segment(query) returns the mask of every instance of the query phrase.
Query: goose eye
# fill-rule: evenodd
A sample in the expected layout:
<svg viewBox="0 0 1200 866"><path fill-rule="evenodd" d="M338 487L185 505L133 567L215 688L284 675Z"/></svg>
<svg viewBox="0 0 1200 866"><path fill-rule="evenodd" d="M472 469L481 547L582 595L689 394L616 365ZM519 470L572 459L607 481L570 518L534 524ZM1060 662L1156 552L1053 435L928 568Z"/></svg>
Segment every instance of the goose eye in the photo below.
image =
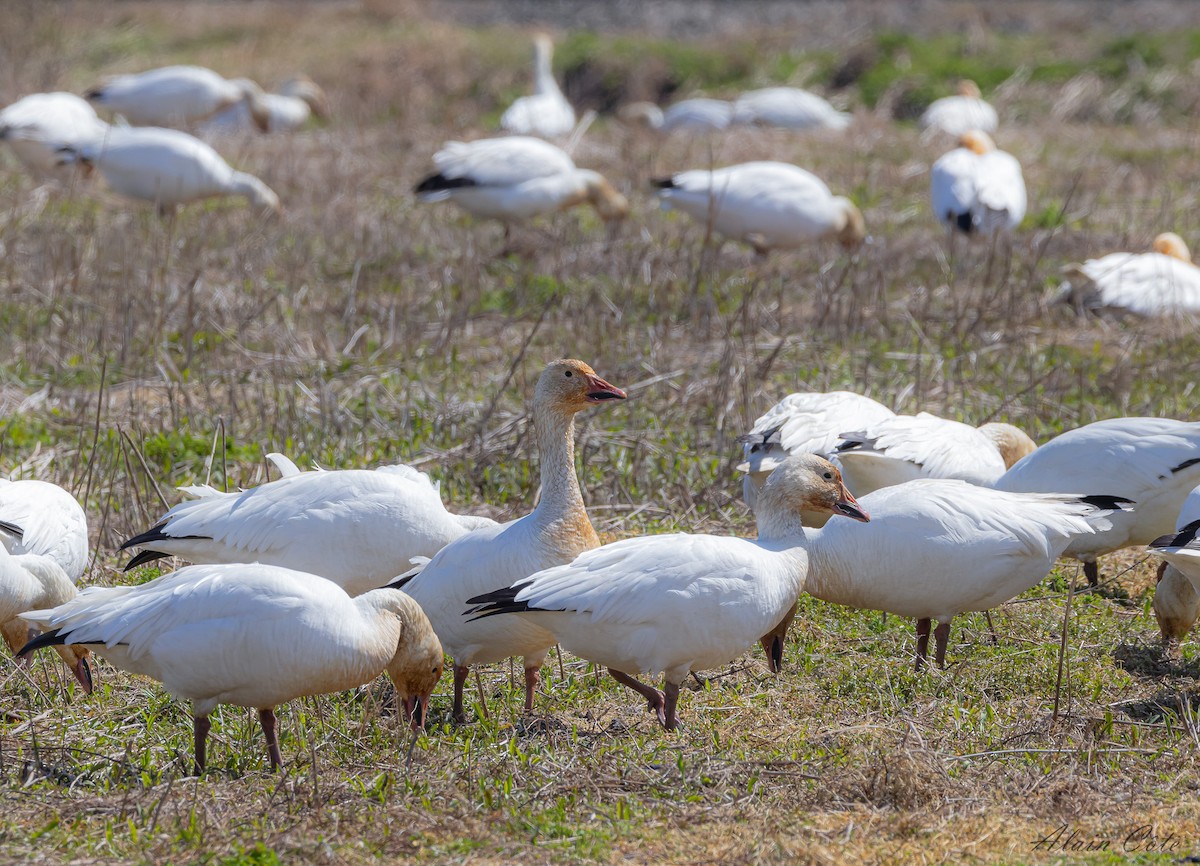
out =
<svg viewBox="0 0 1200 866"><path fill-rule="evenodd" d="M568 378L572 377L572 372L568 370L568 371L565 372L565 376Z"/></svg>
<svg viewBox="0 0 1200 866"><path fill-rule="evenodd" d="M834 478L833 477L832 473L828 472L828 471L824 473L823 477L828 480L832 480Z"/></svg>

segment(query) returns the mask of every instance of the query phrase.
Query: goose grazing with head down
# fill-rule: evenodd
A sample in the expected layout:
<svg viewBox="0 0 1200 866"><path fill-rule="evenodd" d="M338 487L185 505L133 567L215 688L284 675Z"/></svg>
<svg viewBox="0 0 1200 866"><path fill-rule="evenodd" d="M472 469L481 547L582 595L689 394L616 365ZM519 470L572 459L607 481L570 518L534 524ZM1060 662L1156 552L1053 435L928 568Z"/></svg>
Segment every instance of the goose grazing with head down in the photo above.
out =
<svg viewBox="0 0 1200 866"><path fill-rule="evenodd" d="M600 544L584 507L574 461L574 415L593 405L626 398L625 392L600 378L591 367L579 360L557 360L548 365L537 381L532 410L540 460L541 492L534 511L507 524L475 530L451 542L402 587L422 606L454 664L454 718L464 719L463 688L470 665L491 663L519 655L525 657L525 710L531 710L542 664L555 639L547 630L533 623L487 620L470 622L463 614L469 598L551 566L564 564Z"/></svg>
<svg viewBox="0 0 1200 866"><path fill-rule="evenodd" d="M861 212L848 198L833 195L825 183L814 175L793 165L777 162L751 162L714 170L692 170L653 182L664 210L678 209L705 225L711 223L712 229L724 237L750 244L761 256L776 248L792 248L818 241L836 241L847 249L854 249L865 240L865 225Z"/></svg>
<svg viewBox="0 0 1200 866"><path fill-rule="evenodd" d="M743 483L744 500L752 509L755 505L756 495L770 474L789 454L815 453L837 463L834 451L843 431L864 428L882 419L894 417L893 411L869 397L846 391L828 392L798 392L788 395L756 420L750 432L741 437L745 459L736 469L747 474ZM818 527L824 524L824 515L805 515L805 526ZM855 495L859 493L847 477L847 486Z"/></svg>
<svg viewBox="0 0 1200 866"><path fill-rule="evenodd" d="M1176 661L1180 655L1180 643L1200 616L1200 546L1195 543L1195 534L1200 525L1200 485L1186 497L1179 514L1175 531L1150 542L1150 552L1164 557L1157 572L1157 584L1153 600L1153 610L1160 629L1163 656ZM1181 564L1190 574L1181 569Z"/></svg>
<svg viewBox="0 0 1200 866"><path fill-rule="evenodd" d="M277 194L257 177L234 169L209 145L183 131L148 127L111 127L103 138L77 146L60 148L59 155L63 163L79 162L96 168L113 191L127 197L155 203L162 214L171 214L178 205L209 198L229 195L243 197L252 205L276 215L283 214Z"/></svg>
<svg viewBox="0 0 1200 866"><path fill-rule="evenodd" d="M551 632L563 647L581 658L607 666L614 679L643 695L667 731L678 726L676 708L680 686L691 670L725 665L762 637L794 604L804 585L809 558L801 511L821 511L866 522L869 518L845 487L835 467L821 457L803 454L790 457L773 472L758 497L759 534L757 539L684 534L645 536L621 541L584 553L570 563L546 570L468 600L479 607L474 622L494 622L497 614L519 614L498 618L505 623L532 623ZM664 692L636 680L634 674L663 672ZM777 670L781 646L762 640L773 670Z"/></svg>
<svg viewBox="0 0 1200 866"><path fill-rule="evenodd" d="M991 485L1019 460L1036 449L1036 444L1024 432L1010 424L990 423L977 427L922 412L915 416L899 415L882 419L854 432L843 432L836 453L850 488L860 495L885 487L920 478L960 479L977 485Z"/></svg>
<svg viewBox="0 0 1200 866"><path fill-rule="evenodd" d="M207 68L183 65L158 68L140 73L113 76L87 91L85 97L92 105L102 107L124 117L129 123L139 126L181 126L199 123L236 104L243 102L259 131L269 130L270 113L261 90L255 83L246 79L230 80Z"/></svg>
<svg viewBox="0 0 1200 866"><path fill-rule="evenodd" d="M982 131L974 130L961 135L958 146L937 160L931 168L931 201L935 217L951 231L988 236L1011 233L1023 221L1027 206L1027 194L1020 163L1010 154L997 150L991 138Z"/></svg>
<svg viewBox="0 0 1200 866"><path fill-rule="evenodd" d="M76 147L103 138L109 125L100 119L91 105L76 95L62 92L31 94L9 105L0 112L0 139L7 142L20 162L33 174L40 177L50 177L63 182L71 180L74 171L65 168L57 151L61 146Z"/></svg>
<svg viewBox="0 0 1200 866"><path fill-rule="evenodd" d="M563 95L553 75L552 67L553 43L549 36L537 33L534 37L534 94L517 99L501 116L500 124L505 131L521 135L533 135L551 138L568 135L574 129L576 122L575 110Z"/></svg>
<svg viewBox="0 0 1200 866"><path fill-rule="evenodd" d="M258 562L309 572L333 581L353 597L384 585L410 568L412 557L431 557L449 542L475 528L496 525L488 518L450 514L442 502L437 485L424 473L405 465L386 466L373 470L300 471L282 455L268 455L285 477L244 491L225 494L208 486L183 489L199 498L177 504L149 530L127 540L120 548L141 547L142 551L126 566L126 570L172 554L195 563L231 563Z"/></svg>
<svg viewBox="0 0 1200 866"><path fill-rule="evenodd" d="M1110 515L1111 529L1074 539L1063 554L1081 560L1090 586L1098 585L1098 556L1124 547L1146 544L1157 537L1171 531L1188 493L1200 483L1200 423L1168 419L1131 417L1098 421L1059 435L1018 462L994 484L999 490L1027 492L1098 490L1134 501L1133 509Z"/></svg>
<svg viewBox="0 0 1200 866"><path fill-rule="evenodd" d="M981 93L974 81L964 80L959 83L959 95L939 98L929 105L920 118L919 125L921 129L930 132L940 132L952 137L958 137L973 130L991 133L998 128L998 118L995 109L981 98Z"/></svg>
<svg viewBox="0 0 1200 866"><path fill-rule="evenodd" d="M805 90L792 87L772 87L743 93L734 103L732 123L740 125L753 125L803 131L826 129L840 131L848 127L852 119L848 113L837 110L825 99Z"/></svg>
<svg viewBox="0 0 1200 866"><path fill-rule="evenodd" d="M731 125L733 118L733 105L727 101L707 98L690 98L673 104L664 110L650 102L638 102L624 106L619 112L620 120L629 123L642 124L665 135L678 131L704 133L725 130Z"/></svg>
<svg viewBox="0 0 1200 866"><path fill-rule="evenodd" d="M577 168L571 157L558 147L536 138L514 136L471 142L448 142L433 156L438 172L417 184L415 191L420 200L430 202L450 200L477 217L499 219L507 226L512 222L550 214L587 202L593 206L602 219L612 222L623 219L629 211L628 201L597 172Z"/></svg>
<svg viewBox="0 0 1200 866"><path fill-rule="evenodd" d="M239 102L219 112L204 124L203 131L207 134L232 134L258 131L270 133L290 132L302 128L312 116L322 120L329 116L329 102L324 90L307 76L300 75L286 81L280 88L278 93L263 93L262 98L267 114L266 129L260 129L253 116L246 101Z"/></svg>
<svg viewBox="0 0 1200 866"><path fill-rule="evenodd" d="M24 654L46 646L90 646L119 668L156 679L175 697L193 702L196 774L204 770L210 713L220 703L257 708L273 770L283 763L276 735L274 707L298 697L346 690L371 681L386 669L415 729L423 724L424 710L442 672L442 650L418 605L398 589L380 588L353 599L331 582L317 576L261 564L190 566L138 586L91 587L59 607L24 614L25 618L48 631L21 650Z"/></svg>
<svg viewBox="0 0 1200 866"><path fill-rule="evenodd" d="M1115 253L1079 264L1068 265L1063 271L1070 281L1062 283L1059 300L1082 312L1124 312L1142 316L1157 316L1200 313L1200 269L1192 261L1189 249L1181 237L1173 232L1158 234L1154 240L1151 251L1146 253Z"/></svg>

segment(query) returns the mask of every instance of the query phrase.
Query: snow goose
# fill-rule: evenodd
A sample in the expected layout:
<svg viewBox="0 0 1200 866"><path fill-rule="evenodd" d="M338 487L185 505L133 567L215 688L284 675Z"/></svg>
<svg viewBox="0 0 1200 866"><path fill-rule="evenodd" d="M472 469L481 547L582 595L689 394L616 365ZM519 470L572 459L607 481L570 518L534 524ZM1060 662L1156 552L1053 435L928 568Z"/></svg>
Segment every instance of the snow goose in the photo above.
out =
<svg viewBox="0 0 1200 866"><path fill-rule="evenodd" d="M1128 312L1143 316L1200 313L1200 269L1193 263L1187 246L1179 235L1169 232L1158 235L1154 240L1151 253L1115 253L1079 264L1068 265L1063 272L1070 280L1062 285L1059 299L1079 310Z"/></svg>
<svg viewBox="0 0 1200 866"><path fill-rule="evenodd" d="M792 248L816 241L835 240L847 249L857 247L865 238L865 225L861 212L848 198L833 195L825 183L814 175L793 165L777 162L751 162L714 170L692 170L654 181L663 210L679 209L703 224L711 223L713 229L724 237L748 243L762 256L774 248Z"/></svg>
<svg viewBox="0 0 1200 866"><path fill-rule="evenodd" d="M1074 539L1091 536L1110 527L1109 514L1127 502L1116 497L1006 493L956 480L923 479L881 489L862 497L859 504L871 514L870 526L856 527L835 520L809 533L809 567L805 590L816 598L856 608L880 610L917 619L917 667L925 664L931 620L937 620L935 657L939 666L943 665L952 616L963 612L989 610L1035 585L1049 573L1057 558ZM764 640L783 639L788 624L787 617Z"/></svg>
<svg viewBox="0 0 1200 866"><path fill-rule="evenodd" d="M699 133L720 131L729 128L733 118L733 105L726 101L707 98L691 98L673 104L664 110L652 103L644 102L633 103L622 108L618 115L624 122L642 124L662 134L669 134L676 131Z"/></svg>
<svg viewBox="0 0 1200 866"><path fill-rule="evenodd" d="M111 189L124 196L155 203L163 214L169 214L179 205L212 197L230 195L243 197L256 207L281 215L282 211L278 196L264 183L255 176L232 169L212 147L187 133L173 129L111 127L102 139L58 150L63 163L80 162L98 169Z"/></svg>
<svg viewBox="0 0 1200 866"><path fill-rule="evenodd" d="M423 713L443 667L442 650L418 605L400 590L380 588L352 599L333 583L317 576L268 565L193 565L138 586L91 587L59 607L27 613L23 617L48 631L24 647L22 654L50 645L90 646L119 668L159 680L174 697L191 701L193 707L196 774L204 771L208 716L219 703L257 708L273 770L283 763L276 737L274 707L298 697L341 691L369 682L386 669L416 729L423 723Z"/></svg>
<svg viewBox="0 0 1200 866"><path fill-rule="evenodd" d="M174 126L198 123L237 103L244 103L258 128L265 132L269 129L270 114L259 85L246 79L228 80L212 70L202 67L181 65L159 68L140 73L113 76L85 93L86 99L95 106L102 107L122 116L131 124L142 126Z"/></svg>
<svg viewBox="0 0 1200 866"><path fill-rule="evenodd" d="M0 542L11 554L36 554L49 556L62 568L71 582L78 582L86 567L88 555L88 532L85 512L74 497L58 485L34 479L11 481L0 479Z"/></svg>
<svg viewBox="0 0 1200 866"><path fill-rule="evenodd" d="M919 125L922 130L943 133L952 137L958 137L973 130L991 133L997 129L998 121L995 109L981 98L980 90L974 81L964 80L959 83L959 95L937 99L929 105L920 118Z"/></svg>
<svg viewBox="0 0 1200 866"><path fill-rule="evenodd" d="M958 146L938 159L931 168L931 198L934 214L949 230L985 236L1012 232L1021 222L1026 212L1027 196L1020 164L1012 155L997 149L989 136L977 129L961 135Z"/></svg>
<svg viewBox="0 0 1200 866"><path fill-rule="evenodd" d="M1180 552L1164 559L1157 572L1157 584L1153 600L1153 609L1160 629L1163 655L1170 660L1179 658L1180 643L1200 616L1200 585L1194 585L1191 579L1173 563L1190 554ZM1150 547L1151 553L1159 553L1163 550L1177 548L1176 539L1181 537L1181 544L1186 552L1188 543L1194 547L1194 532L1200 521L1200 487L1196 487L1186 498L1179 514L1175 532L1151 541ZM1187 539L1189 531L1193 533L1191 540ZM1200 575L1200 571L1192 568L1194 574Z"/></svg>
<svg viewBox="0 0 1200 866"><path fill-rule="evenodd" d="M262 98L267 114L267 125L265 130L259 130L246 101L241 101L219 112L203 125L204 134L231 134L261 131L272 133L291 132L303 127L312 116L323 120L329 116L328 98L322 88L306 76L299 75L282 84L278 93L263 93Z"/></svg>
<svg viewBox="0 0 1200 866"><path fill-rule="evenodd" d="M863 429L880 420L894 416L893 411L869 397L846 391L827 392L798 392L788 395L756 420L750 432L741 437L745 459L736 469L747 474L743 483L744 499L750 507L754 507L757 493L773 469L789 454L814 453L835 461L832 455L843 431ZM823 522L817 514L806 515L806 526L820 526ZM845 480L852 493L858 494L850 480Z"/></svg>
<svg viewBox="0 0 1200 866"><path fill-rule="evenodd" d="M835 450L850 488L860 495L888 486L919 478L960 479L978 485L991 485L1020 459L1037 448L1036 444L1019 429L1009 424L991 423L976 427L923 412L915 416L901 415L885 418L854 432L844 432Z"/></svg>
<svg viewBox="0 0 1200 866"><path fill-rule="evenodd" d="M741 125L755 125L796 130L844 130L851 122L851 115L836 109L826 100L806 90L790 87L773 87L745 92L733 104L733 123Z"/></svg>
<svg viewBox="0 0 1200 866"><path fill-rule="evenodd" d="M0 111L0 139L8 142L19 161L33 174L65 181L70 180L70 171L65 171L57 149L63 146L76 147L101 139L108 128L108 124L99 119L91 105L77 95L61 92L29 94Z"/></svg>
<svg viewBox="0 0 1200 866"><path fill-rule="evenodd" d="M1061 434L1019 461L995 483L996 489L1021 492L1052 492L1098 490L1134 501L1133 509L1111 515L1111 530L1076 538L1063 553L1082 561L1090 586L1098 584L1097 556L1125 547L1145 544L1172 529L1187 494L1200 482L1200 422L1141 417L1131 417L1098 421Z"/></svg>
<svg viewBox="0 0 1200 866"><path fill-rule="evenodd" d="M517 99L501 116L500 124L505 131L521 135L533 135L551 138L568 135L574 129L576 121L574 109L563 95L553 75L552 66L553 44L549 36L541 33L534 36L534 94Z"/></svg>
<svg viewBox="0 0 1200 866"><path fill-rule="evenodd" d="M6 643L18 659L22 647L37 635L19 615L32 610L64 603L76 596L78 589L66 573L51 556L29 553L14 555L0 544L0 630ZM87 693L92 691L92 673L89 660L90 652L84 647L58 647L56 651Z"/></svg>
<svg viewBox="0 0 1200 866"><path fill-rule="evenodd" d="M804 586L808 559L801 510L819 510L863 521L869 520L841 481L835 466L815 455L803 454L790 457L772 473L759 495L759 534L757 540L707 535L673 534L626 539L582 554L572 562L534 574L504 588L470 598L485 623L497 614L521 614L500 618L504 623L532 623L553 633L563 647L581 658L607 666L614 679L643 695L667 731L678 726L676 708L680 685L691 670L715 667L729 662L757 640L793 605ZM636 680L634 674L663 672L664 692ZM777 647L764 645L773 669L777 669Z"/></svg>
<svg viewBox="0 0 1200 866"><path fill-rule="evenodd" d="M451 200L476 217L500 219L508 227L509 223L554 213L588 201L603 220L612 221L623 219L628 213L628 202L597 172L577 168L570 156L554 145L533 137L513 136L472 142L449 142L433 157L438 172L422 180L414 190L421 201L432 202Z"/></svg>
<svg viewBox="0 0 1200 866"><path fill-rule="evenodd" d="M541 489L539 502L531 513L506 524L476 530L451 542L402 587L422 606L454 664L454 718L464 719L463 688L470 665L491 663L519 655L525 658L525 710L531 711L541 665L556 639L545 629L530 622L487 620L470 622L462 615L469 598L549 567L563 564L600 544L584 507L574 461L574 415L592 405L625 398L625 392L601 379L589 365L577 360L557 360L548 365L537 381L532 409L540 461Z"/></svg>
<svg viewBox="0 0 1200 866"><path fill-rule="evenodd" d="M496 525L488 518L450 514L442 502L437 485L424 473L405 465L384 466L374 470L297 471L289 460L283 478L240 492L224 493L207 486L183 488L197 497L173 507L149 530L127 540L120 549L140 546L143 550L126 565L127 570L165 556L177 556L195 563L234 563L257 562L308 572L335 582L353 597L381 586L410 569L412 557L431 557L449 542L472 529ZM283 455L269 455L279 465Z"/></svg>

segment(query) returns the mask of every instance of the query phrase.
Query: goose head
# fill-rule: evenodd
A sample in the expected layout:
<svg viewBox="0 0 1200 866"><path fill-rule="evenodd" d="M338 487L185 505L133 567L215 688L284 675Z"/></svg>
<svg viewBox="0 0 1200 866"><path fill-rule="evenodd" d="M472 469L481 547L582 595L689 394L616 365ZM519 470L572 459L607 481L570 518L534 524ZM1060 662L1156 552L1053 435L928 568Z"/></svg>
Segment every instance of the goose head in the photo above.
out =
<svg viewBox="0 0 1200 866"><path fill-rule="evenodd" d="M617 113L619 120L629 125L642 126L652 129L661 129L665 120L663 111L656 104L642 101L628 104L620 108Z"/></svg>
<svg viewBox="0 0 1200 866"><path fill-rule="evenodd" d="M846 486L837 467L823 458L813 454L796 454L788 457L771 473L758 496L756 507L760 538L769 538L792 533L800 524L803 511L845 516L861 522L869 522L869 516L859 505Z"/></svg>
<svg viewBox="0 0 1200 866"><path fill-rule="evenodd" d="M981 92L978 86L974 81L967 79L959 80L958 89L958 95L973 99L981 99Z"/></svg>
<svg viewBox="0 0 1200 866"><path fill-rule="evenodd" d="M297 75L286 82L280 89L280 94L302 100L308 105L313 115L319 119L324 120L328 118L330 112L328 99L326 94L322 88L305 75Z"/></svg>
<svg viewBox="0 0 1200 866"><path fill-rule="evenodd" d="M1023 458L1037 449L1037 444L1023 431L1011 424L993 422L982 425L978 428L996 447L1005 463L1006 468L1010 468Z"/></svg>
<svg viewBox="0 0 1200 866"><path fill-rule="evenodd" d="M257 83L249 79L237 79L232 82L241 93L241 101L245 102L255 125L262 133L270 132L270 111L263 92Z"/></svg>
<svg viewBox="0 0 1200 866"><path fill-rule="evenodd" d="M626 392L612 385L599 377L595 370L583 361L571 359L561 359L550 362L539 378L534 395L535 408L566 416L571 416L591 405L626 398Z"/></svg>
<svg viewBox="0 0 1200 866"><path fill-rule="evenodd" d="M1152 247L1154 251L1191 264L1192 260L1189 249L1181 237L1173 232L1166 232L1158 235L1154 240Z"/></svg>
<svg viewBox="0 0 1200 866"><path fill-rule="evenodd" d="M620 193L600 174L591 170L579 169L576 174L582 184L577 199L567 202L571 204L587 201L602 219L611 224L624 219L629 214L629 204L627 199Z"/></svg>
<svg viewBox="0 0 1200 866"><path fill-rule="evenodd" d="M854 203L847 198L839 196L834 198L834 202L839 211L839 225L835 235L837 241L844 249L851 250L856 248L863 243L866 237L865 221L861 212Z"/></svg>
<svg viewBox="0 0 1200 866"><path fill-rule="evenodd" d="M424 726L431 696L443 673L444 659L442 647L427 617L416 601L397 589L388 606L401 622L401 631L395 653L386 670L393 683L399 701L415 732Z"/></svg>
<svg viewBox="0 0 1200 866"><path fill-rule="evenodd" d="M91 694L94 686L91 659L92 653L86 646L76 645L58 645L53 648L75 677L86 694Z"/></svg>
<svg viewBox="0 0 1200 866"><path fill-rule="evenodd" d="M994 151L996 147L991 137L981 130L971 130L961 135L958 142L959 147L967 149L978 155L982 155Z"/></svg>

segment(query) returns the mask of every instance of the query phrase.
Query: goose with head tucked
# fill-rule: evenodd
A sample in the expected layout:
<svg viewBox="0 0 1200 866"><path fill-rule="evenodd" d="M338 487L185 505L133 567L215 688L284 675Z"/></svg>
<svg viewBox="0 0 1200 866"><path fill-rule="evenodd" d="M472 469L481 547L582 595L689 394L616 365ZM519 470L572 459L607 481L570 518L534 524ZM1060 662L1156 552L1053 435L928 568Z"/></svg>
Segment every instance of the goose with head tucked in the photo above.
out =
<svg viewBox="0 0 1200 866"><path fill-rule="evenodd" d="M244 104L258 129L265 132L269 129L270 113L261 88L249 79L229 80L210 69L196 66L179 65L153 69L146 72L113 76L87 91L85 97L94 106L105 108L137 126L186 126L199 123L238 103Z"/></svg>
<svg viewBox="0 0 1200 866"><path fill-rule="evenodd" d="M835 108L824 98L803 89L791 87L772 87L744 92L733 104L732 124L751 125L800 131L827 130L841 131L848 127L852 119L851 115Z"/></svg>
<svg viewBox="0 0 1200 866"><path fill-rule="evenodd" d="M501 116L500 124L505 131L520 135L530 135L552 138L568 135L574 129L576 122L575 111L560 90L552 70L553 42L547 34L537 34L534 38L534 94L517 99Z"/></svg>
<svg viewBox="0 0 1200 866"><path fill-rule="evenodd" d="M1193 263L1188 246L1178 234L1167 232L1155 237L1150 253L1115 253L1067 266L1063 272L1070 280L1061 285L1059 300L1081 312L1108 313L1130 313L1141 317L1200 314L1200 268Z"/></svg>
<svg viewBox="0 0 1200 866"><path fill-rule="evenodd" d="M919 121L919 127L929 133L941 133L956 138L973 130L989 133L995 132L998 126L998 118L995 109L982 98L979 88L973 81L964 80L959 83L958 95L937 99L926 108Z"/></svg>
<svg viewBox="0 0 1200 866"><path fill-rule="evenodd" d="M92 587L56 608L29 612L23 617L47 631L22 649L23 655L45 646L90 647L118 668L157 679L173 696L192 702L196 775L205 769L209 714L221 703L257 708L273 770L283 764L276 733L275 707L298 697L347 690L387 672L415 730L423 724L424 710L442 672L442 650L419 606L401 591L382 587L352 599L339 587L318 576L260 564L190 566L137 586Z"/></svg>
<svg viewBox="0 0 1200 866"><path fill-rule="evenodd" d="M727 101L709 98L697 97L674 103L664 110L650 102L638 102L624 106L618 113L621 120L627 123L643 125L664 135L679 131L702 133L722 131L730 127L733 119L733 104Z"/></svg>
<svg viewBox="0 0 1200 866"><path fill-rule="evenodd" d="M957 147L938 159L931 168L931 201L935 216L948 230L986 237L1013 232L1024 218L1027 207L1027 193L1020 164L1011 154L998 150L990 137L982 131L973 130L961 136Z"/></svg>
<svg viewBox="0 0 1200 866"><path fill-rule="evenodd" d="M35 176L52 178L64 182L71 180L75 174L74 169L64 166L58 152L59 147L78 147L101 139L109 129L108 124L101 120L88 102L71 93L53 92L28 95L0 110L0 139L8 143L17 159Z"/></svg>
<svg viewBox="0 0 1200 866"><path fill-rule="evenodd" d="M266 129L260 129L245 101L238 102L219 112L204 124L203 131L206 135L227 135L254 132L281 133L291 132L301 128L313 117L323 120L329 117L329 101L323 89L307 76L299 75L290 79L282 85L277 93L263 93L262 98L267 114Z"/></svg>

